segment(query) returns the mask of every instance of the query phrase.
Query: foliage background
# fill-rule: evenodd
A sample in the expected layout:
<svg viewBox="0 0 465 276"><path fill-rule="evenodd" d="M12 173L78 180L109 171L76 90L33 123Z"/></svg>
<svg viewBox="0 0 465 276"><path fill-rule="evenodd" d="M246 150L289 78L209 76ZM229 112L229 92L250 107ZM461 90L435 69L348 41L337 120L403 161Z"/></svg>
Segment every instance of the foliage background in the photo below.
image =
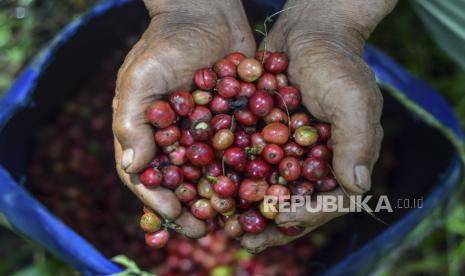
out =
<svg viewBox="0 0 465 276"><path fill-rule="evenodd" d="M379 26L369 40L412 72L429 83L446 97L457 113L463 126L465 126L465 74L433 41L412 8L410 1L399 1L397 8ZM93 0L71 0L67 1L49 0L0 0L0 95L9 87L22 67L64 26L97 1ZM448 215L436 226L428 236L384 269L383 273L388 275L417 274L444 274L459 275L464 272L465 256L465 203L456 203L451 208ZM15 248L15 251L0 251L0 276L16 271L17 275L69 275L70 271L66 266L46 254L42 249L22 240L5 230L0 230L0 243L3 248Z"/></svg>

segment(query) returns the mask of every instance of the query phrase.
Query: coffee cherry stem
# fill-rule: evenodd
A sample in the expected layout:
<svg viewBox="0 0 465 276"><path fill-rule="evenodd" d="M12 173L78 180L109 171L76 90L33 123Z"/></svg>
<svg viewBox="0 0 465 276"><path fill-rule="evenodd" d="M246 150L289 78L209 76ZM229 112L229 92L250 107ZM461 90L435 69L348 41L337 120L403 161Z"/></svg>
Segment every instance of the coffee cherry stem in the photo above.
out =
<svg viewBox="0 0 465 276"><path fill-rule="evenodd" d="M162 225L164 228L171 229L175 231L181 231L182 229L182 227L178 224L175 223L171 221L165 220Z"/></svg>
<svg viewBox="0 0 465 276"><path fill-rule="evenodd" d="M277 91L273 91L273 93L280 97L285 107L288 119L288 125L289 132L288 134L290 138L291 136L291 122L290 113L286 103L284 99L281 94L280 95Z"/></svg>
<svg viewBox="0 0 465 276"><path fill-rule="evenodd" d="M343 191L344 195L350 199L352 203L359 207L374 219L381 223L385 225L389 225L389 224L380 218L375 215L371 212L365 209L364 206L360 205L358 202L354 201L347 191L345 189L337 177L334 170L331 165L332 164L327 163L328 166L333 175L342 191Z"/></svg>
<svg viewBox="0 0 465 276"><path fill-rule="evenodd" d="M268 34L267 27L267 23L271 23L273 18L274 17L286 11L297 8L300 6L302 6L305 4L297 4L299 5L294 5L278 11L266 17L264 21L263 22L263 30L264 31L257 29L254 30L264 36L263 40L264 48L263 53L264 51L264 57L265 57L267 52L268 52L267 47L266 38L267 40ZM266 63L265 62L265 58L263 58L262 60L262 64Z"/></svg>
<svg viewBox="0 0 465 276"><path fill-rule="evenodd" d="M234 114L231 116L231 122L230 131L235 132L236 124L236 122Z"/></svg>
<svg viewBox="0 0 465 276"><path fill-rule="evenodd" d="M224 156L221 158L222 162L222 172L223 176L226 176L225 167L225 158ZM234 116L232 117L233 119L233 124L234 122Z"/></svg>
<svg viewBox="0 0 465 276"><path fill-rule="evenodd" d="M218 182L218 178L214 176L209 175L208 177L207 175L207 179L209 180L214 184ZM223 173L224 175L224 172Z"/></svg>
<svg viewBox="0 0 465 276"><path fill-rule="evenodd" d="M256 155L259 155L260 154L260 150L258 148L254 147L247 147L246 146L245 151L247 155L250 160L254 160L256 159Z"/></svg>

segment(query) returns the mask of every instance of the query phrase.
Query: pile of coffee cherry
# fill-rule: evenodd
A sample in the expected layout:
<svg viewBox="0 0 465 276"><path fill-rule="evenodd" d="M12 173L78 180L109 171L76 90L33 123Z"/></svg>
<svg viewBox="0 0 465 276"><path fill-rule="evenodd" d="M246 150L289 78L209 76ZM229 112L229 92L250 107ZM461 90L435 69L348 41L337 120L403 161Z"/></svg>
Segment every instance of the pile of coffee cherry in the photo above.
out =
<svg viewBox="0 0 465 276"><path fill-rule="evenodd" d="M318 249L309 239L300 239L298 243L294 242L278 248L271 248L267 251L252 255L244 249L240 247L240 243L235 240L229 238L224 231L215 231L206 236L197 240L191 240L179 234L173 234L169 242L166 247L160 250L151 250L151 254L163 252L163 256L162 260L156 263L153 272L160 276L173 276L190 275L194 276L211 275L240 275L244 276L261 275L285 275L289 276L306 275L313 275L315 268L312 264Z"/></svg>
<svg viewBox="0 0 465 276"><path fill-rule="evenodd" d="M182 90L170 92L165 99L156 100L146 111L147 120L156 128L154 137L159 152L146 170L140 174L140 180L145 187L153 188L161 185L174 191L180 201L188 207L196 218L206 221L210 231L221 226L231 238L238 238L245 233L257 234L263 231L268 223L272 223L278 213L272 208L265 208L264 198L266 194L282 200L291 195L311 195L315 192L327 192L336 188L337 182L331 172L332 147L330 142L331 126L313 118L301 104L301 93L297 88L290 85L285 74L289 61L288 57L283 53L258 51L255 58L247 58L243 53L234 52L217 61L212 68L201 68L195 72L194 81L196 88L191 92ZM139 224L146 233L145 240L149 246L159 248L164 246L169 239L168 223L146 207ZM303 230L298 227L277 227L284 235L298 235Z"/></svg>
<svg viewBox="0 0 465 276"><path fill-rule="evenodd" d="M191 240L178 233L171 233L170 241L163 249L153 250L140 241L145 237L134 221L142 209L140 203L128 189L123 189L115 169L114 162L113 135L111 127L111 113L110 108L115 89L115 77L127 49L109 53L96 74L92 76L78 93L64 102L53 118L36 132L35 149L32 156L27 186L28 190L67 225L85 238L108 258L122 254L137 262L138 266L157 275L258 275L285 275L309 275L311 258L319 251L321 235L316 234L279 248L268 250L259 254L251 255L241 248L238 241L230 238L219 228L201 239ZM325 235L331 235L326 229Z"/></svg>

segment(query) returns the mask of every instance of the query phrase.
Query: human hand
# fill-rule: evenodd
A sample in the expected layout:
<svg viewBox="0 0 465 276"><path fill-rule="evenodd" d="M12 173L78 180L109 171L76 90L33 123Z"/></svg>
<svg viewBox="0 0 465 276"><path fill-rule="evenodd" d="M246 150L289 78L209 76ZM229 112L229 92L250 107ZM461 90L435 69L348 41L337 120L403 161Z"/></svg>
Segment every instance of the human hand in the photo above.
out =
<svg viewBox="0 0 465 276"><path fill-rule="evenodd" d="M118 74L116 92L113 102L113 129L115 137L115 151L117 171L125 185L147 206L151 208L166 219L173 220L182 227L181 232L190 237L197 238L205 234L205 224L197 219L187 210L183 210L180 203L173 192L162 187L150 189L141 184L137 173L144 169L153 158L156 151L153 128L147 120L145 115L147 107L158 98L170 91L189 88L192 84L195 69L212 66L213 62L231 52L239 51L249 56L253 56L256 46L240 0L224 1L215 1L201 0L197 1L179 0L164 1L158 0L144 0L150 13L151 23L142 37L128 54Z"/></svg>
<svg viewBox="0 0 465 276"><path fill-rule="evenodd" d="M303 103L317 119L331 123L332 127L332 142L334 147L333 168L340 187L333 191L322 195L345 196L349 194L363 194L371 189L371 172L378 156L383 134L380 119L382 107L382 97L372 72L363 59L363 49L366 39L382 18L391 11L396 4L396 0L374 1L352 0L289 0L272 30L264 40L260 48L272 52L285 52L290 58L288 73L291 82L301 90ZM297 236L289 237L279 232L275 226L270 226L263 232L257 235L245 235L242 239L242 245L251 251L258 252L268 247L285 244L309 232L343 213L308 212L304 206L293 212L278 214L275 220L278 226L299 226L304 228L303 232ZM318 203L312 199L313 207ZM344 204L350 203L346 197Z"/></svg>

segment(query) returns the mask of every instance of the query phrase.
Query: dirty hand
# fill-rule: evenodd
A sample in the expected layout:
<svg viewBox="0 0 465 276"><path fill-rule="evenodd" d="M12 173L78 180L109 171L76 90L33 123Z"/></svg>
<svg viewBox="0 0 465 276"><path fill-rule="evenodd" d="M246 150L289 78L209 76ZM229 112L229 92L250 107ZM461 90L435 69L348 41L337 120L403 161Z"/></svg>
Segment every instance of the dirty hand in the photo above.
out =
<svg viewBox="0 0 465 276"><path fill-rule="evenodd" d="M275 25L260 47L270 51L284 51L289 55L290 61L288 72L290 81L301 90L304 104L315 117L332 124L332 142L334 146L333 168L340 185L331 195L362 194L371 188L371 171L378 157L383 131L380 124L380 118L382 106L382 97L370 69L363 60L363 49L365 41L381 19L392 10L397 0L289 0ZM268 247L287 243L342 214L340 213L308 212L304 206L293 212L277 214L276 223L280 226L300 226L306 229L296 237L289 237L282 234L273 226L269 227L257 236L247 235L242 238L242 245L251 251L258 252ZM318 204L313 198L312 205ZM346 197L344 204L349 203Z"/></svg>
<svg viewBox="0 0 465 276"><path fill-rule="evenodd" d="M152 21L142 37L128 54L118 74L116 92L113 102L113 129L115 137L115 150L117 171L123 181L139 198L143 203L165 218L173 220L181 226L185 235L196 238L205 235L205 224L193 217L189 211L183 210L174 193L162 187L149 189L140 183L137 173L144 169L153 158L156 151L152 127L145 117L146 108L163 94L179 89L189 89L196 69L210 66L215 61L231 52L238 51L252 57L256 46L240 0L223 1L157 0L144 0Z"/></svg>

